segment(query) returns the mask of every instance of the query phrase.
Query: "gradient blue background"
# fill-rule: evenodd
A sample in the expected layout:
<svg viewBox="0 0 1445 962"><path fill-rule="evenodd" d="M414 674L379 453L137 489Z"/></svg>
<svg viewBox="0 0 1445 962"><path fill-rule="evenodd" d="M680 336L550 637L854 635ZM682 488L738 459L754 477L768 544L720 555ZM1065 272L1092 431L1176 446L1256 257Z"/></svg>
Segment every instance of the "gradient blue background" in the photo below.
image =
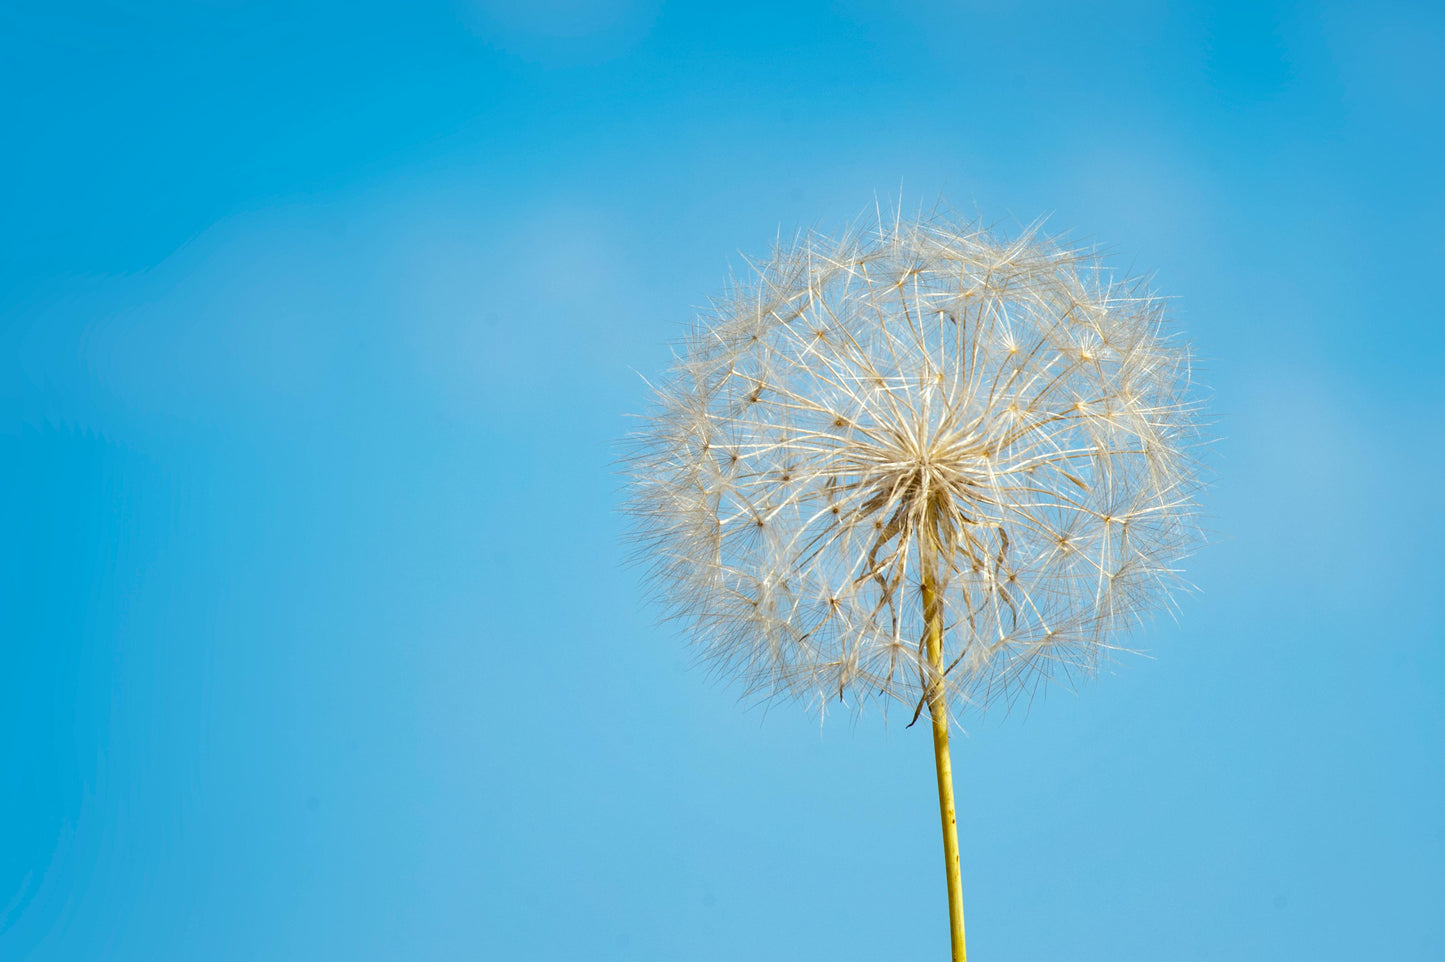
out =
<svg viewBox="0 0 1445 962"><path fill-rule="evenodd" d="M60 4L11 0L0 8L0 959L42 960L856 960L944 958L947 925L928 736L918 728L738 705L736 688L708 681L639 596L621 544L612 448L685 320L782 230L842 226L880 199L950 203L1007 226L1039 217L1157 279L1198 348L1220 421L1209 547L1190 565L1197 591L1142 640L1150 650L1075 694L1054 690L1028 712L973 721L955 747L970 941L978 960L1438 960L1445 957L1445 618L1442 613L1445 209L1445 17L1437 4L1057 3L710 5L609 0L371 4L257 2Z"/></svg>

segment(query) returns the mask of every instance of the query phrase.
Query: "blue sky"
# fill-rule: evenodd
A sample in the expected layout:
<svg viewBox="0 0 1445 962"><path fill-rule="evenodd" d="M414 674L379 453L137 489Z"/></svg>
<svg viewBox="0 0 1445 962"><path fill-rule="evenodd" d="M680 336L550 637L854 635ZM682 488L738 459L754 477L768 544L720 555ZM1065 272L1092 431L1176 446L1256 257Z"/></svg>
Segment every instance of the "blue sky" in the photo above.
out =
<svg viewBox="0 0 1445 962"><path fill-rule="evenodd" d="M844 226L879 199L950 203L1006 227L1043 217L1169 293L1199 353L1219 423L1209 545L1188 570L1197 590L1109 675L1010 715L972 719L954 747L970 945L980 960L1438 959L1445 955L1445 618L1440 610L1445 337L1441 323L1445 14L1427 4L692 4L607 0L366 4L201 2L58 5L21 0L0 6L0 176L0 957L37 960L452 959L796 960L943 957L946 913L927 731L739 704L737 690L704 677L624 569L613 446L685 321L782 231Z"/></svg>

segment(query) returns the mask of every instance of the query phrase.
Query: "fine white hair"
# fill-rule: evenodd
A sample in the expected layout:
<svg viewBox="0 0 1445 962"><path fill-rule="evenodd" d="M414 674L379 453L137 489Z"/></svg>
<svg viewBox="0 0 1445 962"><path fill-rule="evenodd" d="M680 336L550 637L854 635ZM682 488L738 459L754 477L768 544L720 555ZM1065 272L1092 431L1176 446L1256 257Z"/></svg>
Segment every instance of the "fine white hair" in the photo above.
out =
<svg viewBox="0 0 1445 962"><path fill-rule="evenodd" d="M1116 277L1089 251L1072 250L1032 229L1012 239L935 214L830 236L808 234L780 247L695 323L628 446L631 530L651 588L670 616L682 622L715 669L741 677L752 695L906 703L915 718L931 689L943 688L950 713L1030 693L1045 679L1091 672L1141 618L1169 605L1179 562L1198 542L1200 407L1191 383L1191 353L1169 330L1163 302L1137 281ZM943 659L936 665L922 651L926 626L920 592L932 564L944 617Z"/></svg>

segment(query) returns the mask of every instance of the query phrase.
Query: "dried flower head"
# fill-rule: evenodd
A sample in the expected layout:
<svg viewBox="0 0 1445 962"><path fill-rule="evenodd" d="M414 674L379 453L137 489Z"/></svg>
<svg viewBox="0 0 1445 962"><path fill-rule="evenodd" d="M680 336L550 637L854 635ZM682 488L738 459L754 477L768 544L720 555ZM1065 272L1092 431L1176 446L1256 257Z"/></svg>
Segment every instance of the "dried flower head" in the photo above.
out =
<svg viewBox="0 0 1445 962"><path fill-rule="evenodd" d="M1177 561L1195 544L1197 406L1191 399L1189 350L1168 334L1163 305L1138 282L1117 279L1089 253L1069 249L1033 230L1012 241L935 215L835 237L811 235L778 250L694 327L631 448L633 530L656 594L692 631L716 666L743 676L753 694L900 699L915 714L936 697L949 713L1030 692L1046 678L1093 670L1133 623L1167 603ZM928 641L933 621L942 625L941 639Z"/></svg>

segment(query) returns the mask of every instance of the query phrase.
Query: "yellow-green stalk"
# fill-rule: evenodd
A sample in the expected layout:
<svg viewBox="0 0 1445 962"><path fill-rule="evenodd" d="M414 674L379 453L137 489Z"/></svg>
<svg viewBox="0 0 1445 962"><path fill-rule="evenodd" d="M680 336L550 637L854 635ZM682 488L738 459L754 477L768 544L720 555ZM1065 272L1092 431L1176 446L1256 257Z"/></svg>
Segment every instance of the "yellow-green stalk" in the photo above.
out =
<svg viewBox="0 0 1445 962"><path fill-rule="evenodd" d="M965 934L956 813L949 746L949 724L943 674L943 608L936 583L937 561L930 530L922 537L923 557L922 599L926 624L926 653L932 678L928 699L928 706L932 722L933 740L948 892L952 962L966 962Z"/></svg>

